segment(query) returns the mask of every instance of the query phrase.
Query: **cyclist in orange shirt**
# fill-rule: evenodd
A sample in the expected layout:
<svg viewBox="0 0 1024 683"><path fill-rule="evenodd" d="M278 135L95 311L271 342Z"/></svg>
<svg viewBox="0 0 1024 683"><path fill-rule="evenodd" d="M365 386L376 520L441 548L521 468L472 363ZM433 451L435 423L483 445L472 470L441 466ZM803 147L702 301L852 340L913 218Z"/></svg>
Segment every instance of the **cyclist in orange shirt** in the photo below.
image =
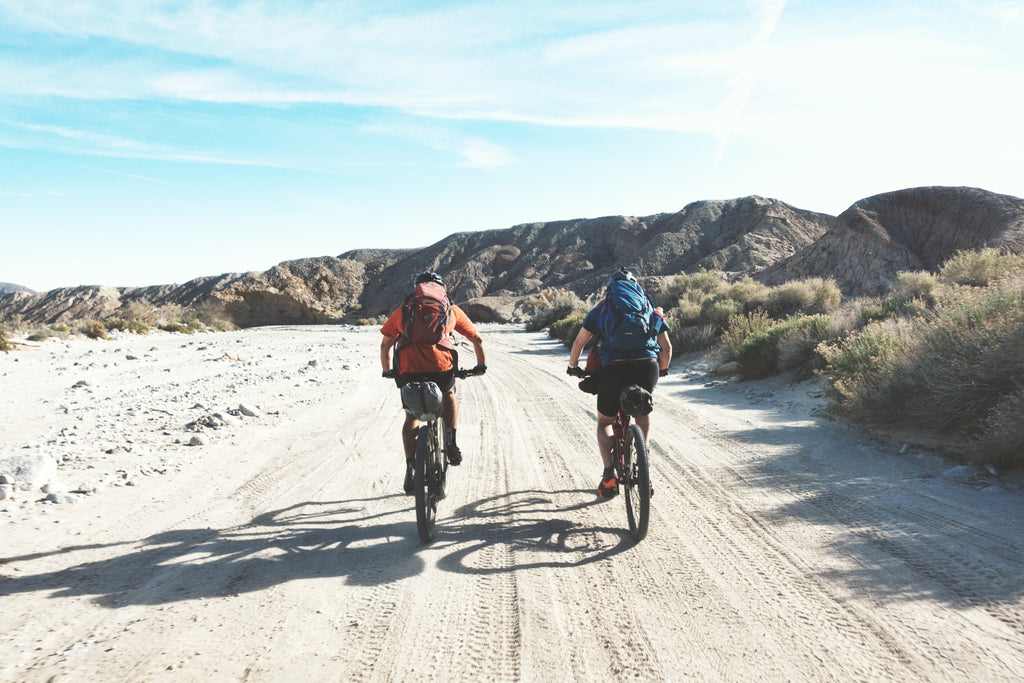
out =
<svg viewBox="0 0 1024 683"><path fill-rule="evenodd" d="M395 310L381 328L383 338L380 348L380 358L384 377L394 379L399 387L411 381L434 381L443 393L443 416L445 427L446 450L451 465L461 465L462 455L456 441L456 432L458 411L455 395L455 372L458 368L458 355L452 342L453 333L458 332L472 343L476 360L473 374L482 375L486 370L486 360L481 337L471 320L458 306L450 304L444 291L444 279L435 272L429 271L418 274L414 282L416 290L404 304ZM401 432L406 460L405 493L413 493L413 465L419 421L408 409ZM422 334L406 328L425 324L419 319L429 317L428 326L436 326L439 339L431 338L425 342ZM429 312L411 318L410 301L420 295L433 297L421 310Z"/></svg>

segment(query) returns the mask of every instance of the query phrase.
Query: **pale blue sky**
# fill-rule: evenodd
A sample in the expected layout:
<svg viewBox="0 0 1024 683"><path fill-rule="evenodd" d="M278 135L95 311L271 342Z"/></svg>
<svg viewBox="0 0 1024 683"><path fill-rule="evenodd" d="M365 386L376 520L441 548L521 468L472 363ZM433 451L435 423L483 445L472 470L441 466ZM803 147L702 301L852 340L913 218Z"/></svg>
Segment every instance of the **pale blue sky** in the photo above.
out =
<svg viewBox="0 0 1024 683"><path fill-rule="evenodd" d="M623 0L364 2L297 0L0 0L0 279L40 290L83 284L122 286L174 283L230 271L264 270L285 259L338 254L356 247L419 247L455 232L502 228L525 222L679 211L688 202L760 194L803 208L837 214L859 198L920 185L968 185L1024 197L1024 0L752 1Z"/></svg>

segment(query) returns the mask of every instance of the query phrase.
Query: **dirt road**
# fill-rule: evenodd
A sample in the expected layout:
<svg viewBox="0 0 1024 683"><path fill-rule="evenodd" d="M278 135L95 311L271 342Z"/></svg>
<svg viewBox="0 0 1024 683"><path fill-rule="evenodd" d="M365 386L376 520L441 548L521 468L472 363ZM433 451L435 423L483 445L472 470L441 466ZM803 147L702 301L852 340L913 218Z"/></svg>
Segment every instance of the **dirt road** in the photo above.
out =
<svg viewBox="0 0 1024 683"><path fill-rule="evenodd" d="M134 360L94 365L90 396L69 393L80 359L115 345L78 342L0 356L8 416L0 438L8 453L32 440L52 445L74 417L82 433L152 443L149 452L79 458L66 480L111 466L103 457L164 463L165 474L136 477L136 486L110 487L73 506L10 500L0 516L0 681L721 680L1018 681L1024 679L1024 498L1019 491L962 485L943 478L935 459L894 452L807 413L807 386L738 385L708 386L709 378L678 369L658 386L652 438L652 513L650 535L638 545L628 536L623 500L599 501L593 493L600 471L594 444L594 404L564 373L566 351L544 336L496 326L485 328L488 375L461 382L459 439L466 456L441 507L437 540L427 547L418 541L412 499L402 494L398 396L393 384L380 379L375 329L277 328L213 335L192 342L119 339L119 359L139 348ZM196 405L237 405L240 398L260 405L263 415L192 448L173 443Z"/></svg>

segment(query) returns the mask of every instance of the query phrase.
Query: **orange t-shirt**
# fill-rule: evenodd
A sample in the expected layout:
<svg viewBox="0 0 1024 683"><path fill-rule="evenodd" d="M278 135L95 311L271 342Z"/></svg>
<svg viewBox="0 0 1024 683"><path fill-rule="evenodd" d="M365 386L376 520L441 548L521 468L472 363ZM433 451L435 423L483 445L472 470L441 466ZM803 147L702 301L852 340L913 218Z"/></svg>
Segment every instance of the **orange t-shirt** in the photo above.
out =
<svg viewBox="0 0 1024 683"><path fill-rule="evenodd" d="M403 373L427 373L444 372L452 369L453 365L450 353L433 345L412 343L398 350L398 369ZM475 339L478 335L477 329L467 315L457 305L452 305L448 323L445 330L446 335L456 331L468 339ZM380 330L383 335L389 337L399 337L403 331L402 319L404 310L400 306L390 316Z"/></svg>

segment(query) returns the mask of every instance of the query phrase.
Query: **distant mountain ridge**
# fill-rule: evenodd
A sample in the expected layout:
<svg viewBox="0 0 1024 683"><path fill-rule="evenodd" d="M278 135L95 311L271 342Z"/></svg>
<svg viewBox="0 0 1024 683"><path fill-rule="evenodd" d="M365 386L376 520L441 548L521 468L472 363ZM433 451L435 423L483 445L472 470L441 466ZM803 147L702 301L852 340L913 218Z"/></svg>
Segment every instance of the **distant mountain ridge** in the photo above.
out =
<svg viewBox="0 0 1024 683"><path fill-rule="evenodd" d="M78 287L33 294L18 292L0 295L0 322L18 315L27 325L49 325L76 319L118 316L138 305L218 306L238 326L296 323L331 323L388 313L404 298L417 272L435 270L445 275L450 296L481 321L515 321L524 298L545 288L562 287L586 298L595 294L614 269L624 265L647 278L665 278L702 269L722 270L735 277L747 275L769 282L814 276L834 278L847 294L880 294L894 281L898 270L933 268L960 249L994 246L1017 252L1024 252L1024 200L975 188L925 186L862 199L838 217L799 209L777 200L755 196L690 203L679 212L640 217L618 216L525 224L499 230L454 233L432 245L416 249L358 249L340 255L285 261L262 273L232 273L195 279L182 285L158 285L140 288Z"/></svg>
<svg viewBox="0 0 1024 683"><path fill-rule="evenodd" d="M0 294L18 292L34 293L35 291L20 285L10 283L0 282Z"/></svg>

